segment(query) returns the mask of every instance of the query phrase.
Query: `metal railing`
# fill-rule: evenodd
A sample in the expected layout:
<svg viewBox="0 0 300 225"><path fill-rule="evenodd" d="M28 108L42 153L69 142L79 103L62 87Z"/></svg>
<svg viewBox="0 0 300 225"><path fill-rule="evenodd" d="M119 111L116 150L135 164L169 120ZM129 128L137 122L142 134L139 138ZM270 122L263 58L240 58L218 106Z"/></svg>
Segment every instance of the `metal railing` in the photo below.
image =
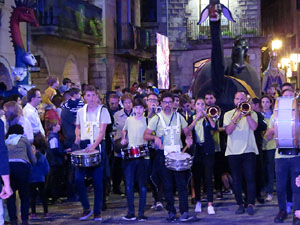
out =
<svg viewBox="0 0 300 225"><path fill-rule="evenodd" d="M221 23L222 37L225 38L233 38L237 36L241 35L244 37L255 37L260 36L259 21L259 20L255 18L253 19L238 19L235 23L227 20L226 19L222 19ZM187 23L187 39L189 40L210 39L210 33L209 20L207 20L202 24L197 26L198 20L188 20Z"/></svg>
<svg viewBox="0 0 300 225"><path fill-rule="evenodd" d="M117 38L117 49L129 49L146 50L150 48L150 32L146 30L136 26L129 23L118 23L116 24Z"/></svg>
<svg viewBox="0 0 300 225"><path fill-rule="evenodd" d="M37 0L37 6L36 13L37 11L37 16L40 26L45 26L52 25L56 26L60 28L67 28L83 33L91 35L100 34L100 32L102 36L102 9L97 7L82 0Z"/></svg>

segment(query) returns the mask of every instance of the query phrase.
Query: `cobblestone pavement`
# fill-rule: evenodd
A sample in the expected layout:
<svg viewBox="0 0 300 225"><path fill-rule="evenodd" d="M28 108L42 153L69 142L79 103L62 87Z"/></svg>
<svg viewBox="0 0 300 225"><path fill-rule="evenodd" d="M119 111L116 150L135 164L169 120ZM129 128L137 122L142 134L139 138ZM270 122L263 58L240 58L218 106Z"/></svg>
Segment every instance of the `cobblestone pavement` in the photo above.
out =
<svg viewBox="0 0 300 225"><path fill-rule="evenodd" d="M30 224L45 224L60 225L79 224L83 225L92 224L101 224L99 223L108 224L167 224L165 221L167 214L166 210L159 212L153 211L151 208L152 198L150 193L148 193L147 204L147 208L145 214L148 218L148 221L144 222L132 221L129 222L120 220L122 216L126 215L127 211L126 202L126 198L113 194L109 196L108 205L108 209L102 213L102 222L94 222L91 216L90 220L84 221L79 221L78 219L82 212L81 206L79 202L70 203L68 202L52 205L49 206L49 211L51 215L51 219L42 219L42 209L40 204L38 207L38 217L41 219L30 221ZM275 199L269 203L261 204L257 203L254 216L250 216L246 213L241 215L235 215L234 213L237 208L232 194L228 196L225 196L225 200L216 200L214 204L216 213L216 215L208 215L206 205L204 202L202 205L202 213L194 213L194 205L190 205L190 213L197 216L199 220L190 224L203 224L218 225L223 224L227 225L246 224L252 225L254 224L261 225L274 224L273 220L278 211L277 203L277 199ZM292 217L290 214L284 224L292 224ZM136 207L138 204L138 195L136 192L135 197ZM90 193L90 202L92 202L92 193ZM176 203L178 209L178 200L177 198ZM178 224L181 222L175 222L174 224ZM179 216L178 212L177 216Z"/></svg>

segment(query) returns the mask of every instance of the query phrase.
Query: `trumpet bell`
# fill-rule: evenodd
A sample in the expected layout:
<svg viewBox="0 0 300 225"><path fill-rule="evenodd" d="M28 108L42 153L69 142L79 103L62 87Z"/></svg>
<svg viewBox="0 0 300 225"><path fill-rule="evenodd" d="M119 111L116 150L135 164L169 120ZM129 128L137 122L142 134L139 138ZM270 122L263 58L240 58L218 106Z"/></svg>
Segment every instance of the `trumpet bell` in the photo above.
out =
<svg viewBox="0 0 300 225"><path fill-rule="evenodd" d="M216 106L212 106L208 107L206 112L207 116L217 120L220 116L221 115L221 111L220 107Z"/></svg>
<svg viewBox="0 0 300 225"><path fill-rule="evenodd" d="M248 102L242 102L238 104L238 108L241 112L243 115L249 114L252 110L251 104Z"/></svg>

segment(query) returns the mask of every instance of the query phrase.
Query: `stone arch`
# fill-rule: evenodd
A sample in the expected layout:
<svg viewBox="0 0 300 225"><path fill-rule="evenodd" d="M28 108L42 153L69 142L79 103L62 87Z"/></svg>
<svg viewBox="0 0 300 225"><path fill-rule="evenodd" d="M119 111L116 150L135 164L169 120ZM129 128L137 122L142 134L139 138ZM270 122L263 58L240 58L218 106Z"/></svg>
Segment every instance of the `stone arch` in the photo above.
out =
<svg viewBox="0 0 300 225"><path fill-rule="evenodd" d="M8 61L4 56L0 55L0 83L4 84L6 86L6 90L11 90L14 84L14 81L12 80L11 73L11 69L10 65ZM2 88L2 85L1 86Z"/></svg>
<svg viewBox="0 0 300 225"><path fill-rule="evenodd" d="M66 60L64 67L63 74L63 78L67 78L72 79L70 80L76 84L81 82L80 77L80 73L78 67L77 62L74 56L73 55L69 55Z"/></svg>

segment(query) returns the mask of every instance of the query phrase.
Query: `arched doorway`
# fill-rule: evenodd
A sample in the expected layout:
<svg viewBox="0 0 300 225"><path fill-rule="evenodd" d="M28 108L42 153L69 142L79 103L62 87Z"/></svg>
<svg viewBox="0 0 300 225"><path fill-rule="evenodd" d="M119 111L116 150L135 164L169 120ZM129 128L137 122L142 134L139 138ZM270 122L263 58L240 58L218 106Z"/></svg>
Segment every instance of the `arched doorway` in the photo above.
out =
<svg viewBox="0 0 300 225"><path fill-rule="evenodd" d="M80 83L80 75L75 58L73 57L75 56L69 56L65 64L65 65L63 73L63 78L67 78L72 79L70 80L76 84Z"/></svg>
<svg viewBox="0 0 300 225"><path fill-rule="evenodd" d="M7 61L5 57L1 56L0 57L0 87L2 88L6 88L6 90L11 90L13 86L13 81L10 75L11 73L10 69L10 65L8 61Z"/></svg>

